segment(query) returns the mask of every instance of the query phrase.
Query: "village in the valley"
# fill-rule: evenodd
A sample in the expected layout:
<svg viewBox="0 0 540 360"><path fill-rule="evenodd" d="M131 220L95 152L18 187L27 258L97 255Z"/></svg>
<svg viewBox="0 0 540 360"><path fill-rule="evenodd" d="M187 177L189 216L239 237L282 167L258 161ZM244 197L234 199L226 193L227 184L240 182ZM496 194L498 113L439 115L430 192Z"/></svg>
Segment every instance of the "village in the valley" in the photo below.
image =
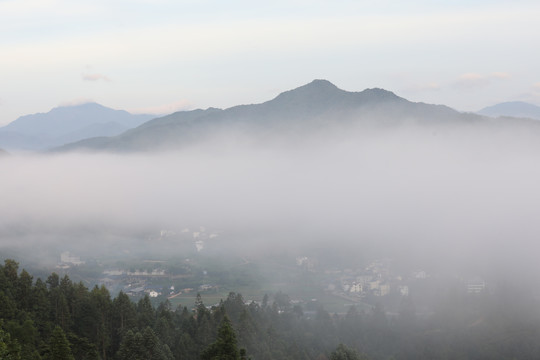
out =
<svg viewBox="0 0 540 360"><path fill-rule="evenodd" d="M289 295L292 303L303 305L315 302L323 306L330 303L335 305L330 307L337 312L346 311L346 306L385 303L390 310L404 298L411 297L421 304L435 292L441 290L441 281L449 282L438 274L418 268L404 272L395 270L394 261L389 258L375 259L355 267L340 267L325 268L318 257L302 255L288 258L288 263L271 265L264 276L259 268L245 268L252 265L245 257L239 260L240 265L231 265L231 270L225 265L218 265L213 257L207 255L218 237L218 233L208 231L203 226L194 231L185 229L180 232L182 239L189 239L191 256L173 259L140 259L120 262L124 268L115 263L98 262L102 269L99 278L94 279L95 284L103 285L113 294L121 291L136 300L147 295L156 302L168 300L173 304L191 304L198 294L209 299L210 304L217 302L229 292L245 293L243 300L260 302L263 296L268 293L284 292ZM459 290L466 294L480 294L488 290L486 281L480 277L474 274L453 280L458 286ZM58 271L73 274L87 265L84 260L75 254L65 251L60 254L60 261L57 266ZM178 238L176 232L163 230L147 241L171 241ZM429 304L423 309L429 313Z"/></svg>

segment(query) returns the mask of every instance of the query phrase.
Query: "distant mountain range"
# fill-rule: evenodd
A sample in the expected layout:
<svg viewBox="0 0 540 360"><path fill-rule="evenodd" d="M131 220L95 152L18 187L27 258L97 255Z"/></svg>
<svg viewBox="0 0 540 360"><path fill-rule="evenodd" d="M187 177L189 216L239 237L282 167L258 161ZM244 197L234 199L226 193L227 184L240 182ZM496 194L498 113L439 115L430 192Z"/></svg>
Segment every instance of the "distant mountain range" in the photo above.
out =
<svg viewBox="0 0 540 360"><path fill-rule="evenodd" d="M529 118L540 117L539 107L524 103L506 103L483 109L478 114L458 112L446 106L411 102L383 89L368 89L358 92L350 92L341 90L327 80L315 80L308 84L280 94L273 99L260 104L240 105L225 109L210 108L203 110L182 111L158 118L151 115L132 115L125 111L115 110L93 103L76 106L56 108L47 113L23 116L6 126L0 129L0 147L9 151L14 150L95 151L131 152L177 148L199 143L217 136L234 141L247 138L258 143L280 139L288 141L301 141L316 133L323 136L340 131L348 132L352 129L396 129L406 126L423 128L464 125L469 128L482 126L500 130L502 125L514 129L526 129L525 133L540 133L540 123ZM514 116L523 118L490 118L485 116Z"/></svg>
<svg viewBox="0 0 540 360"><path fill-rule="evenodd" d="M41 113L23 116L5 126L0 128L0 147L9 150L43 150L84 139L99 136L114 136L139 125L155 117L155 115L134 115L122 110L114 110L95 103L87 103L81 105L73 106L57 107L46 113Z"/></svg>
<svg viewBox="0 0 540 360"><path fill-rule="evenodd" d="M526 102L514 101L516 102L506 102L487 107L477 112L480 114L493 117L499 117L503 116L507 117L528 118L536 119L540 120L540 107Z"/></svg>
<svg viewBox="0 0 540 360"><path fill-rule="evenodd" d="M223 133L232 138L240 134L248 134L259 141L263 141L281 136L291 136L296 139L300 139L310 134L357 125L374 127L401 125L407 123L422 124L445 123L470 123L482 120L480 115L460 113L446 106L410 102L384 89L369 89L359 92L350 92L342 90L326 80L315 80L308 84L280 94L272 100L259 104L235 106L224 110L213 108L203 110L183 111L149 121L140 126L113 137L102 137L84 140L61 147L56 150L140 151L183 147Z"/></svg>

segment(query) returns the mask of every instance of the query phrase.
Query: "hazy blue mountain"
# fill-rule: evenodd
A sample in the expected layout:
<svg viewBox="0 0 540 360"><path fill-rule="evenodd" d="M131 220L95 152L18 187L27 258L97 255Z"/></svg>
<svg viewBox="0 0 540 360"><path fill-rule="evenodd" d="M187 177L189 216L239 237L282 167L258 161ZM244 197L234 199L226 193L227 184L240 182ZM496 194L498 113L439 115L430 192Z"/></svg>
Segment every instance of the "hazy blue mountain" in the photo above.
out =
<svg viewBox="0 0 540 360"><path fill-rule="evenodd" d="M44 139L37 137L21 134L17 132L4 130L0 127L0 144L3 148L11 150L38 150L47 148L47 143Z"/></svg>
<svg viewBox="0 0 540 360"><path fill-rule="evenodd" d="M540 107L529 103L518 101L513 102L506 102L487 107L477 112L480 114L493 117L507 116L510 117L540 119Z"/></svg>
<svg viewBox="0 0 540 360"><path fill-rule="evenodd" d="M201 142L214 136L232 139L240 135L245 135L257 142L272 141L278 138L288 141L297 141L315 133L320 134L359 126L373 128L397 127L406 125L423 126L485 123L488 119L476 114L461 113L445 106L411 102L383 89L369 89L359 92L350 92L342 90L326 80L316 80L308 84L280 94L272 100L259 104L235 106L224 110L212 108L204 110L182 111L149 121L138 127L114 137L103 137L88 139L62 147L57 150L139 151L180 147L190 144ZM499 121L490 121L493 125Z"/></svg>
<svg viewBox="0 0 540 360"><path fill-rule="evenodd" d="M122 110L114 110L95 103L87 103L82 105L59 107L55 108L48 112L22 116L0 129L0 146L8 149L29 150L41 150L54 147L91 137L102 136L114 136L139 125L151 119L155 115L134 115Z"/></svg>
<svg viewBox="0 0 540 360"><path fill-rule="evenodd" d="M3 149L0 148L0 157L4 156L9 155L9 153Z"/></svg>

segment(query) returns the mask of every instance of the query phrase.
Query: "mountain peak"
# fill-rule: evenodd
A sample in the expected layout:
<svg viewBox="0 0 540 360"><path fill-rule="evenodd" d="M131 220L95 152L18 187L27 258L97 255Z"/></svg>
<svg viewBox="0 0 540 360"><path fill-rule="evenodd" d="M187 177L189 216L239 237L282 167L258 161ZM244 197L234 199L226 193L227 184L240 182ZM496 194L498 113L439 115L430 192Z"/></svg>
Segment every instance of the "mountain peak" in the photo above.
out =
<svg viewBox="0 0 540 360"><path fill-rule="evenodd" d="M307 84L286 92L284 93L297 92L322 93L334 92L338 91L339 92L345 92L340 89L328 80L320 79L316 79L311 82Z"/></svg>
<svg viewBox="0 0 540 360"><path fill-rule="evenodd" d="M311 82L301 87L307 87L323 89L339 89L334 84L327 80L323 79L316 79Z"/></svg>
<svg viewBox="0 0 540 360"><path fill-rule="evenodd" d="M49 113L62 112L69 112L90 111L100 111L104 112L117 111L125 111L123 110L115 110L102 105L95 102L90 101L85 103L71 104L61 105L52 109Z"/></svg>
<svg viewBox="0 0 540 360"><path fill-rule="evenodd" d="M317 79L307 84L291 90L283 92L274 99L269 102L283 106L289 105L294 106L301 104L310 107L314 110L321 109L326 107L347 106L355 107L363 104L399 101L405 101L392 92L378 88L369 89L359 92L351 92L340 89L328 80Z"/></svg>
<svg viewBox="0 0 540 360"><path fill-rule="evenodd" d="M0 129L4 135L0 142L0 146L5 147L9 150L16 149L28 149L32 150L61 145L65 143L79 140L83 138L98 136L109 136L116 135L130 128L137 126L154 117L153 115L133 115L123 110L114 110L93 102L65 105L53 108L48 113L39 113L22 116Z"/></svg>
<svg viewBox="0 0 540 360"><path fill-rule="evenodd" d="M346 91L340 89L330 82L326 80L317 79L307 84L280 94L272 101L279 102L292 102L296 103L301 102L318 102L325 101L329 98L337 97L339 95L346 93Z"/></svg>

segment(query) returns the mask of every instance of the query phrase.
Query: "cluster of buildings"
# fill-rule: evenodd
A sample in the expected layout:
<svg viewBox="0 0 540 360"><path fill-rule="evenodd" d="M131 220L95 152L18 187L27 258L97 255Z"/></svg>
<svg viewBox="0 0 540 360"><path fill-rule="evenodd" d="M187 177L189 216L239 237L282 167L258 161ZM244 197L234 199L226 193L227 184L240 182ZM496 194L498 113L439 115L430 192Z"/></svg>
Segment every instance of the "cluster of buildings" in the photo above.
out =
<svg viewBox="0 0 540 360"><path fill-rule="evenodd" d="M127 270L107 270L103 272L104 275L111 276L143 276L150 277L161 276L165 276L166 274L165 270L158 269L154 269L150 271L148 270L135 270L131 271Z"/></svg>
<svg viewBox="0 0 540 360"><path fill-rule="evenodd" d="M159 233L151 235L148 240L153 242L172 241L181 240L183 241L188 239L192 241L198 253L202 251L206 248L206 242L219 236L218 232L214 232L208 231L204 226L200 226L196 228L184 228L178 233L174 231L168 230L160 230Z"/></svg>
<svg viewBox="0 0 540 360"><path fill-rule="evenodd" d="M162 291L158 289L154 288L148 288L144 286L134 287L133 288L128 286L124 290L127 295L135 297L141 297L147 294L151 297L154 298L159 296L162 295Z"/></svg>
<svg viewBox="0 0 540 360"><path fill-rule="evenodd" d="M77 266L82 265L86 262L82 261L81 261L80 257L76 256L67 251L60 253L60 261L57 266L57 268L63 269L67 269L73 266Z"/></svg>
<svg viewBox="0 0 540 360"><path fill-rule="evenodd" d="M402 296L409 296L410 290L410 285L427 280L431 277L425 270L416 270L411 272L406 276L396 274L391 271L392 260L388 259L374 260L366 268L353 270L351 269L328 271L325 273L334 277L334 281L328 286L327 290L339 295L346 296L353 298L362 298L370 296L381 297L392 294ZM468 279L461 279L460 281L463 286L464 291L469 294L478 294L487 291L487 283L480 277L473 277Z"/></svg>
<svg viewBox="0 0 540 360"><path fill-rule="evenodd" d="M103 284L110 290L115 291L121 290L128 295L134 297L142 297L145 295L154 298L161 296L165 296L170 299L178 296L182 294L187 294L196 290L200 292L216 291L217 285L203 284L195 288L186 288L175 290L175 285L166 285L170 276L163 270L155 269L150 271L136 270L129 271L127 270L107 270L102 273L107 276L99 280Z"/></svg>
<svg viewBox="0 0 540 360"><path fill-rule="evenodd" d="M379 297L389 295L391 291L396 290L401 295L406 297L409 293L409 289L401 277L392 275L390 268L390 259L375 260L364 269L359 269L355 271L349 269L345 270L339 279L339 289L344 294L360 297L365 297L369 295Z"/></svg>
<svg viewBox="0 0 540 360"><path fill-rule="evenodd" d="M296 265L304 270L312 272L315 271L317 264L318 266L316 259L307 257L305 256L298 256L300 257L296 257Z"/></svg>

